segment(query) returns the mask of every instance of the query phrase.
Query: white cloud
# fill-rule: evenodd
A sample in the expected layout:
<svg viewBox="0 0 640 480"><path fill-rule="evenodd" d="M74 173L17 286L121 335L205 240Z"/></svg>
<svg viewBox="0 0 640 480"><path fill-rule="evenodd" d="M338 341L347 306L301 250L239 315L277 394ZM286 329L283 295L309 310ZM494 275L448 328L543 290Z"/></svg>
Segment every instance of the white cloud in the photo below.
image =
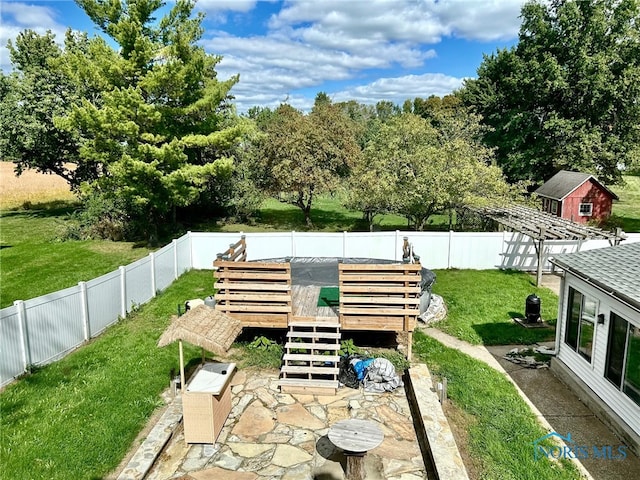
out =
<svg viewBox="0 0 640 480"><path fill-rule="evenodd" d="M11 67L9 52L6 46L9 40L14 40L20 32L26 29L30 29L40 34L44 34L49 30L56 35L56 40L60 43L63 41L66 27L58 23L56 19L56 11L49 7L15 2L2 2L1 10L2 16L0 27L0 68L4 71L9 71Z"/></svg>
<svg viewBox="0 0 640 480"><path fill-rule="evenodd" d="M515 38L520 24L519 13L523 0L292 0L283 3L279 11L269 18L267 32L263 35L241 37L222 32L207 32L203 45L209 51L224 56L218 70L223 78L239 72L241 82L232 89L238 102L243 104L261 97L250 92L260 92L281 98L289 92L316 87L321 91L325 82L341 82L364 78L386 71L389 77L335 95L338 99L348 94L363 101L375 103L374 98L401 102L414 96L442 95L460 87L462 79L436 74L423 74L428 68L429 59L437 57L438 44L445 38L460 38L472 41L493 41Z"/></svg>
<svg viewBox="0 0 640 480"><path fill-rule="evenodd" d="M334 101L347 101L352 99L364 104L374 104L381 100L387 100L400 105L407 99L412 99L416 97L426 98L432 95L443 96L451 93L461 87L464 79L437 73L428 73L420 75L409 75L392 78L381 78L365 85L356 86L330 95Z"/></svg>
<svg viewBox="0 0 640 480"><path fill-rule="evenodd" d="M210 12L219 11L228 11L241 12L246 13L254 8L258 0L197 0L197 7L202 10Z"/></svg>

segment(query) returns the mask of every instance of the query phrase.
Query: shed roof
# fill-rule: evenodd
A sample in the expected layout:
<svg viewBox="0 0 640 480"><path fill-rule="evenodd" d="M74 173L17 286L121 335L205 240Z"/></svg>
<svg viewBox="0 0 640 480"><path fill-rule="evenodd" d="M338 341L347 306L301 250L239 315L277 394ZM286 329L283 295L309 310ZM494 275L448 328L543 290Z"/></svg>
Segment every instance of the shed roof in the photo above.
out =
<svg viewBox="0 0 640 480"><path fill-rule="evenodd" d="M549 260L554 264L603 290L639 311L640 311L640 242L637 242L566 254L560 254Z"/></svg>
<svg viewBox="0 0 640 480"><path fill-rule="evenodd" d="M593 175L586 173L561 170L536 190L535 193L543 197L549 198L554 200L561 201L587 181L591 180L597 184L601 189L609 194L614 199L618 199L617 195L610 190L603 184L596 179Z"/></svg>

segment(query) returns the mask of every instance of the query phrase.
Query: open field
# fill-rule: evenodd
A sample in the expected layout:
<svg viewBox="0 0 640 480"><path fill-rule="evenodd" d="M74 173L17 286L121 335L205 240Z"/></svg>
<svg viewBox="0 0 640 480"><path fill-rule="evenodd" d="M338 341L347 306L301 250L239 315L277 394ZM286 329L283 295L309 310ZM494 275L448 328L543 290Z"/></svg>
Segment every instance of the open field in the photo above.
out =
<svg viewBox="0 0 640 480"><path fill-rule="evenodd" d="M621 186L614 186L610 188L621 200L614 202L612 212L613 214L621 219L623 230L627 232L640 232L640 176L624 176L625 185Z"/></svg>
<svg viewBox="0 0 640 480"><path fill-rule="evenodd" d="M28 170L18 177L14 174L14 164L10 162L0 162L0 210L4 210L20 208L36 208L40 206L58 202L73 202L75 198L68 185L63 179L55 175L48 175Z"/></svg>

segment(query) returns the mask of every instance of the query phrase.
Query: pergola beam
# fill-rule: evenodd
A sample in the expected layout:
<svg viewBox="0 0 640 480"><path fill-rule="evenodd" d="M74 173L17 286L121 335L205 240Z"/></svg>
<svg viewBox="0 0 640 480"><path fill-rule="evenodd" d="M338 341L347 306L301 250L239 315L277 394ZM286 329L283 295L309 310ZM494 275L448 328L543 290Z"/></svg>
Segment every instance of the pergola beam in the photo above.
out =
<svg viewBox="0 0 640 480"><path fill-rule="evenodd" d="M619 230L614 233L598 228L579 224L556 216L546 212L523 206L514 205L507 207L487 207L481 208L467 207L468 209L497 222L505 227L526 235L533 240L537 255L537 266L536 285L540 286L542 275L542 266L544 254L544 240L572 240L605 239L617 243L624 238Z"/></svg>

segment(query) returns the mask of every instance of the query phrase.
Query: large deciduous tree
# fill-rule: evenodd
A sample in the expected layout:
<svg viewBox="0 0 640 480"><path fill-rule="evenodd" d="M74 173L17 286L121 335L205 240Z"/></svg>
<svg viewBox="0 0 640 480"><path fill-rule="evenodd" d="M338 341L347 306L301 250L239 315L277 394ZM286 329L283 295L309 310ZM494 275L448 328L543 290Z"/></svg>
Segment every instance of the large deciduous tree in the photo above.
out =
<svg viewBox="0 0 640 480"><path fill-rule="evenodd" d="M41 35L29 29L18 34L14 42L9 41L8 47L14 71L7 75L0 72L3 87L0 92L0 159L7 161L14 161L17 175L28 169L59 175L67 181L72 188L78 186L84 174L90 174L78 166L78 146L71 133L54 126L54 116L66 114L78 97L78 90L72 80L68 78L60 67L60 58L63 53L51 32Z"/></svg>
<svg viewBox="0 0 640 480"><path fill-rule="evenodd" d="M545 180L561 169L581 170L595 173L605 181L614 182L620 178L620 166L631 165L638 158L640 140L640 3L636 0L554 0L549 2L531 1L524 5L518 43L513 49L501 50L485 58L478 70L478 78L466 82L462 92L466 103L473 106L492 130L486 133L485 140L489 145L497 148L496 158L510 180Z"/></svg>
<svg viewBox="0 0 640 480"><path fill-rule="evenodd" d="M492 151L481 144L472 132L478 130L476 117L470 114L463 120L458 115L442 116L439 121L440 127L436 128L427 120L416 115L409 113L394 117L381 125L364 150L361 160L355 165L350 183L349 206L363 211L371 226L376 214L391 212L406 216L416 229L423 230L430 217L436 213L465 206L502 202L513 199L517 189L507 184L499 167L491 165Z"/></svg>
<svg viewBox="0 0 640 480"><path fill-rule="evenodd" d="M96 167L101 176L87 185L84 191L91 196L107 199L117 198L124 207L123 215L138 226L136 233L154 237L158 226L176 221L176 210L214 199L220 191L219 183L231 177L233 151L252 122L237 118L229 102L229 91L239 78L219 82L214 68L221 58L206 53L197 43L203 32L201 25L202 15L192 16L194 4L191 0L178 0L166 16L157 21L153 16L164 3L159 0L131 0L108 2L97 0L77 0L97 26L120 46L117 52L108 47L101 38L91 39L88 49L94 53L90 56L70 55L67 62L77 74L79 83L98 74L103 82L102 90L93 97L87 97L57 124L77 136L83 161Z"/></svg>
<svg viewBox="0 0 640 480"><path fill-rule="evenodd" d="M352 164L360 153L360 148L357 141L355 125L343 112L339 107L328 102L322 101L316 103L311 113L306 115L288 105L282 105L275 111L275 115L266 127L266 133L258 147L258 155L262 162L262 171L266 172L265 187L270 194L300 208L304 215L307 225L311 227L311 208L314 200L318 194L336 191L342 179L348 175Z"/></svg>

